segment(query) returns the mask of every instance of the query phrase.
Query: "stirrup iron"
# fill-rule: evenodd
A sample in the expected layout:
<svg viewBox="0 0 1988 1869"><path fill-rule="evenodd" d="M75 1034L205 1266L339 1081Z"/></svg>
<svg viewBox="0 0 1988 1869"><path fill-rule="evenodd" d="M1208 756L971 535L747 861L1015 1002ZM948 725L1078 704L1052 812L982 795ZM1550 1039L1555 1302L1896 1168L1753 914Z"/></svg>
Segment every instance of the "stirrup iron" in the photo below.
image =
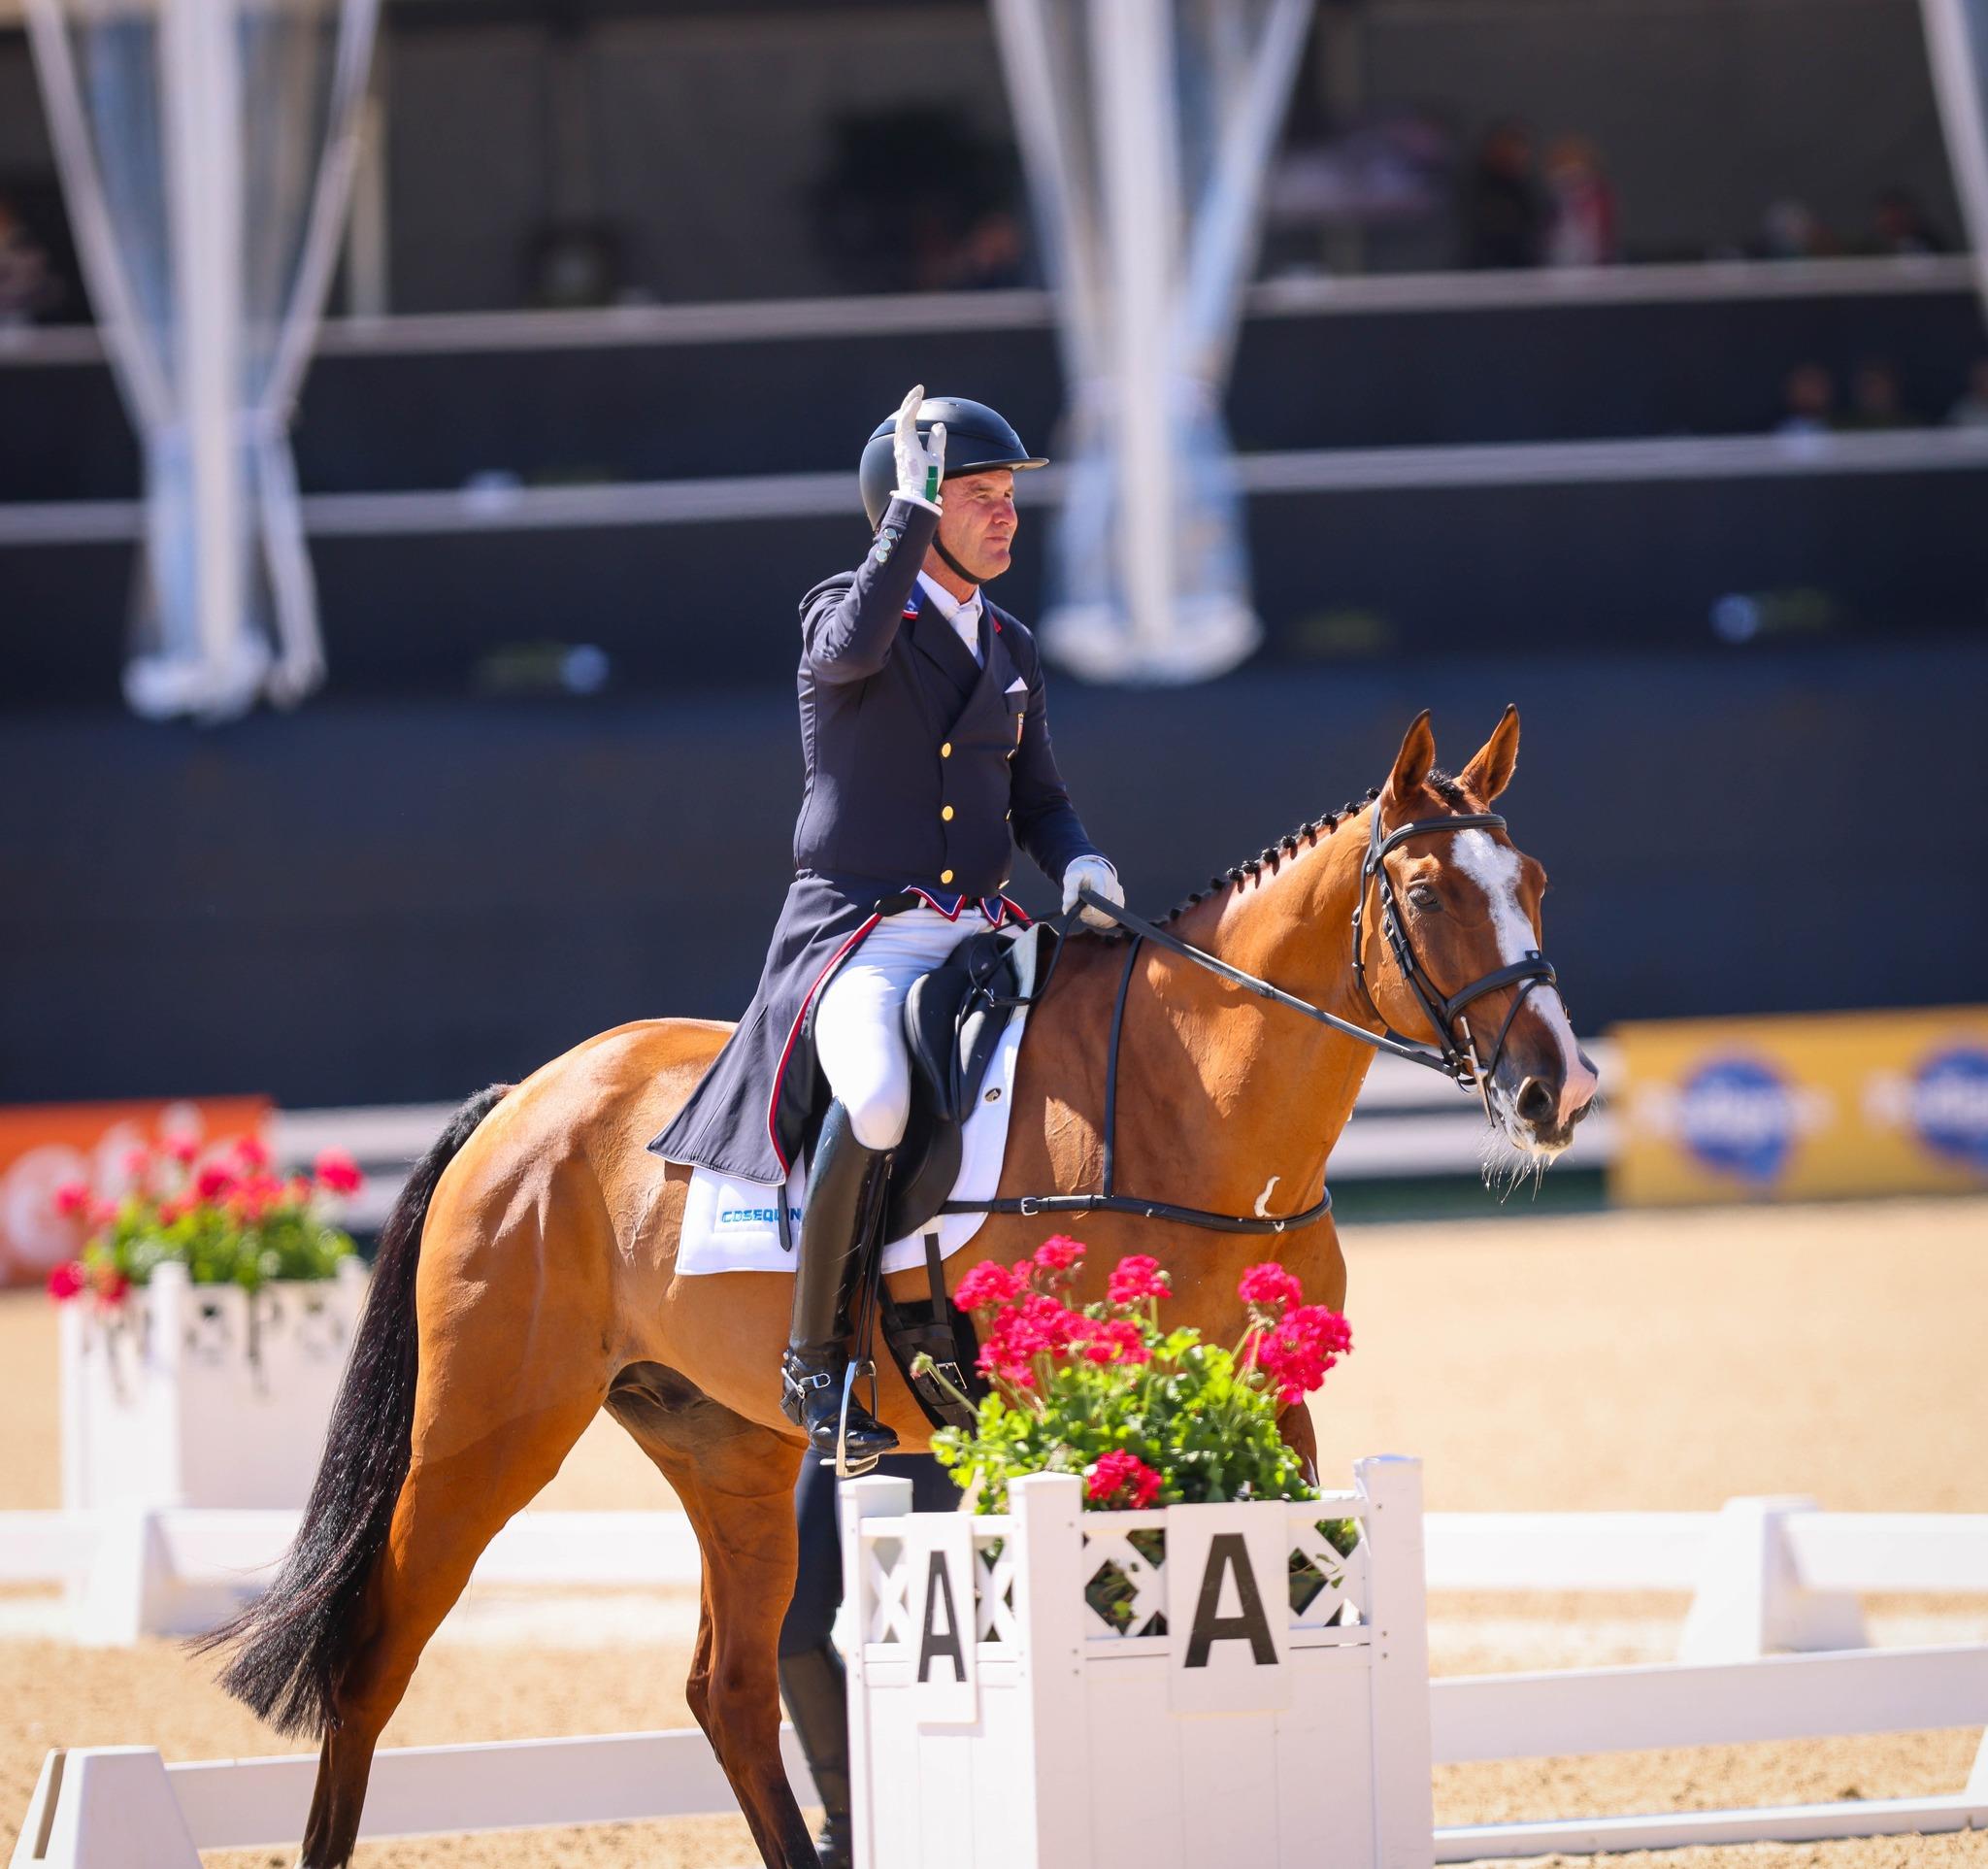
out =
<svg viewBox="0 0 1988 1869"><path fill-rule="evenodd" d="M845 1370L842 1401L838 1422L837 1447L833 1464L839 1480L860 1477L869 1473L878 1463L879 1455L872 1455L851 1463L847 1453L848 1419L857 1381L867 1377L871 1386L870 1414L875 1418L877 1397L875 1361L851 1356ZM830 1464L828 1457L823 1455L822 1465Z"/></svg>

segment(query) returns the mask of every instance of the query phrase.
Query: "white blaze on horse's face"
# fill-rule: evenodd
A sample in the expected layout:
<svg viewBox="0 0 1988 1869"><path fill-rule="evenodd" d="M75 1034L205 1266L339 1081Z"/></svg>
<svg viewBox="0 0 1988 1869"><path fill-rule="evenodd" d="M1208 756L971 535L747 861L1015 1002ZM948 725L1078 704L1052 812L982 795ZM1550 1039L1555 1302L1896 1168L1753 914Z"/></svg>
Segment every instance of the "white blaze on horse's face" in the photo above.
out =
<svg viewBox="0 0 1988 1869"><path fill-rule="evenodd" d="M1535 1156L1556 1156L1571 1141L1571 1118L1594 1098L1599 1082L1580 1052L1565 1005L1555 987L1542 983L1527 994L1526 1010L1540 1017L1557 1049L1561 1079L1551 1123L1532 1122L1518 1114L1504 1059L1490 1086L1491 1101L1509 1143ZM1486 829L1471 829L1455 834L1453 855L1458 869L1485 892L1501 962L1517 962L1539 947L1538 937L1520 900L1521 858L1516 851L1498 843ZM1557 1131L1558 1140L1544 1140L1541 1129Z"/></svg>

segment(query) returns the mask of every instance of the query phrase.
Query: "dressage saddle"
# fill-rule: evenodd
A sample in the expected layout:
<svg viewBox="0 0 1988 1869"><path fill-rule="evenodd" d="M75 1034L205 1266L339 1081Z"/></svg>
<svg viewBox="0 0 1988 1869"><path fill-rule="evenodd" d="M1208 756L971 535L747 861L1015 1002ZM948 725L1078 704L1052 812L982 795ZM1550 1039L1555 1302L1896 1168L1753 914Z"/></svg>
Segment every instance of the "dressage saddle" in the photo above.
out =
<svg viewBox="0 0 1988 1869"><path fill-rule="evenodd" d="M931 1220L953 1191L961 1166L964 1121L983 1098L992 1101L1004 1094L999 1086L985 1086L985 1077L1001 1039L1020 1001L1021 975L1014 942L993 930L967 935L940 966L913 983L903 1007L903 1027L912 1070L912 1098L907 1132L892 1160L882 1237L887 1241L908 1237ZM1039 938L1034 928L1018 939L1025 942Z"/></svg>

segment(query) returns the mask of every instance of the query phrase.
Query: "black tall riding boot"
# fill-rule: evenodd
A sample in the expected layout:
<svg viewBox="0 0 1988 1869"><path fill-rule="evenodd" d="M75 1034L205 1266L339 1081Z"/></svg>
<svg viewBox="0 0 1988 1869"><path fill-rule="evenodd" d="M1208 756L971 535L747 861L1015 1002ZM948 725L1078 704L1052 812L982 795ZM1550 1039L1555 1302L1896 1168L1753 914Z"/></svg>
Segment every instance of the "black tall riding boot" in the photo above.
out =
<svg viewBox="0 0 1988 1869"><path fill-rule="evenodd" d="M825 1820L818 1841L820 1869L848 1869L852 1856L846 1691L845 1664L831 1642L824 1641L814 1648L778 1657L780 1690L824 1808Z"/></svg>
<svg viewBox="0 0 1988 1869"><path fill-rule="evenodd" d="M830 1106L810 1164L808 1192L798 1254L789 1345L782 1362L784 1414L807 1431L812 1451L832 1460L837 1454L848 1356L847 1303L881 1199L889 1151L866 1149L856 1138L846 1109L838 1101ZM845 1451L850 1462L868 1463L898 1447L897 1436L850 1396Z"/></svg>

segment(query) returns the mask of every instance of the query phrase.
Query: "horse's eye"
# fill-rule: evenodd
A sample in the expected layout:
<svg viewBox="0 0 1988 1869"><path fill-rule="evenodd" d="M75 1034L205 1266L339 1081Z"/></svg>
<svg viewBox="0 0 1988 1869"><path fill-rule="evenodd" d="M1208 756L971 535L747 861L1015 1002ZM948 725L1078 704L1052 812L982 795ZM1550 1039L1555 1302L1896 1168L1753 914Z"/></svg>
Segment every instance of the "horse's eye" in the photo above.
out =
<svg viewBox="0 0 1988 1869"><path fill-rule="evenodd" d="M1408 891L1408 899L1411 907L1422 913L1439 913L1441 909L1441 900L1435 885L1427 882L1418 882L1410 885Z"/></svg>

